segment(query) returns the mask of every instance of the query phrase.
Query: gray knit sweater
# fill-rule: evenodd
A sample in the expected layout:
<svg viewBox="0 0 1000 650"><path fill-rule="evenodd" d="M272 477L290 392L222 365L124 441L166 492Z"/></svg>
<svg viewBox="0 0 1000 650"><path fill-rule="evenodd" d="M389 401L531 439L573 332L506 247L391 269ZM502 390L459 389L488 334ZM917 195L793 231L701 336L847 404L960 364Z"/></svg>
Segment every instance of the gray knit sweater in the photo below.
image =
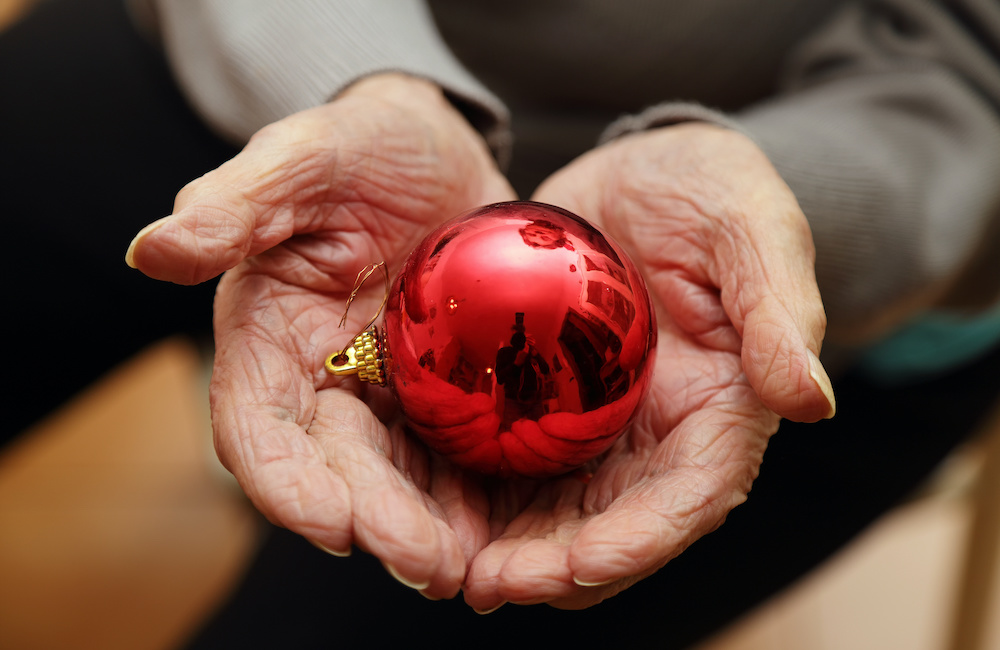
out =
<svg viewBox="0 0 1000 650"><path fill-rule="evenodd" d="M273 120L326 101L358 78L380 71L404 71L437 81L504 159L513 151L508 174L521 193L604 137L684 120L711 120L743 130L760 144L793 190L811 224L817 246L817 274L829 318L828 341L844 346L866 345L908 325L917 315L944 309L961 317L983 316L1000 296L1000 4L995 0L893 0L848 2L837 0L503 0L165 0L154 2L155 24L182 88L209 125L238 142ZM132 2L137 15L147 15L148 2Z"/></svg>

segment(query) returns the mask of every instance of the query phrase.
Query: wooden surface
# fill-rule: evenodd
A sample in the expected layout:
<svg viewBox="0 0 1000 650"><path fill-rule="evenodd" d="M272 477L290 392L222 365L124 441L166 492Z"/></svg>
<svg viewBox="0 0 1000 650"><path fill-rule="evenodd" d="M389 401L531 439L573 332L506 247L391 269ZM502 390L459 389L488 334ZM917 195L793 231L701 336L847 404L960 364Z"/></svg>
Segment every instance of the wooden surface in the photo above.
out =
<svg viewBox="0 0 1000 650"><path fill-rule="evenodd" d="M964 563L958 579L960 588L953 602L951 650L1000 650L1000 408L996 408L981 445L982 461L978 478L970 493L970 529L964 544Z"/></svg>
<svg viewBox="0 0 1000 650"><path fill-rule="evenodd" d="M169 341L156 346L112 374L40 426L26 433L0 457L0 648L154 649L174 647L224 597L241 574L258 541L259 519L218 464L211 448L203 368L194 349L181 341Z"/></svg>
<svg viewBox="0 0 1000 650"><path fill-rule="evenodd" d="M0 0L0 30L5 28L17 19L33 4L38 0Z"/></svg>

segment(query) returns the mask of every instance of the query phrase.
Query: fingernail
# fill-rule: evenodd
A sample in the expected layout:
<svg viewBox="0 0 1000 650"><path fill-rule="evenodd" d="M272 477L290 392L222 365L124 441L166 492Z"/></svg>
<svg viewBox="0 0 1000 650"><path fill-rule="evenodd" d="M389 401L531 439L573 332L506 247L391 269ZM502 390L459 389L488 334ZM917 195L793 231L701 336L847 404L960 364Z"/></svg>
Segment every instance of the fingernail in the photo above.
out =
<svg viewBox="0 0 1000 650"><path fill-rule="evenodd" d="M827 400L829 407L824 419L829 419L835 416L836 410L836 402L831 382L826 372L817 356L810 351L809 354L810 372L810 376L813 381L822 392Z"/></svg>
<svg viewBox="0 0 1000 650"><path fill-rule="evenodd" d="M589 582L583 581L574 576L573 580L578 586L585 587L594 587L603 586L609 584L615 580L614 578L608 579L603 581L593 582Z"/></svg>
<svg viewBox="0 0 1000 650"><path fill-rule="evenodd" d="M306 538L313 546L322 551L333 556L338 557L349 557L352 551L350 547L345 551L336 551L329 548L313 540Z"/></svg>
<svg viewBox="0 0 1000 650"><path fill-rule="evenodd" d="M442 599L432 595L423 590L419 590L418 593L422 596L428 600L433 601L438 601Z"/></svg>
<svg viewBox="0 0 1000 650"><path fill-rule="evenodd" d="M384 567L390 575L402 584L412 589L419 591L427 589L430 585L430 581L419 583L408 580L401 576L395 568L390 563L383 563Z"/></svg>
<svg viewBox="0 0 1000 650"><path fill-rule="evenodd" d="M135 249L140 240L163 224L168 217L164 217L142 228L135 236L130 243L125 255L125 261L128 266L133 269L137 268L134 259Z"/></svg>
<svg viewBox="0 0 1000 650"><path fill-rule="evenodd" d="M474 610L477 614L486 615L494 612L503 606L507 602L504 601L492 608L486 609L485 610L475 609Z"/></svg>

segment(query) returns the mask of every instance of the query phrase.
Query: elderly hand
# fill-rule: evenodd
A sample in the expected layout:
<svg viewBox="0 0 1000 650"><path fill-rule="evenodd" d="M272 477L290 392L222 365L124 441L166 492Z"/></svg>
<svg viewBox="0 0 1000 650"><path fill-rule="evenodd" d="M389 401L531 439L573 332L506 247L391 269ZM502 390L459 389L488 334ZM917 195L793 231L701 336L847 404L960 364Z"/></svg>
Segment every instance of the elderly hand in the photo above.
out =
<svg viewBox="0 0 1000 650"><path fill-rule="evenodd" d="M569 478L546 483L531 501L519 506L498 538L475 557L464 587L466 602L482 611L508 602L547 602L561 608L587 607L650 575L700 537L720 526L730 510L745 500L780 416L803 422L833 416L834 402L829 380L817 359L826 323L813 269L814 255L809 227L792 194L761 151L746 136L708 124L691 123L630 135L587 153L541 185L533 199L564 207L598 224L629 250L646 279L658 312L659 342L652 392L628 435L615 444L588 484Z"/></svg>
<svg viewBox="0 0 1000 650"><path fill-rule="evenodd" d="M357 381L332 379L323 368L323 357L345 345L377 310L384 291L378 282L368 282L352 306L346 332L337 326L360 268L382 259L398 267L409 251L438 223L479 205L516 198L480 137L432 84L399 75L378 75L357 83L334 102L286 118L260 131L236 158L185 187L177 196L173 214L141 230L127 253L127 262L152 277L185 284L201 282L224 272L217 293L215 323L217 351L211 393L217 453L258 509L272 521L301 534L332 553L346 555L354 544L378 557L399 580L431 597L452 597L459 591L470 559L488 540L482 499L463 498L464 475L427 454L423 447L376 417L374 409L391 421L390 410L364 400Z"/></svg>

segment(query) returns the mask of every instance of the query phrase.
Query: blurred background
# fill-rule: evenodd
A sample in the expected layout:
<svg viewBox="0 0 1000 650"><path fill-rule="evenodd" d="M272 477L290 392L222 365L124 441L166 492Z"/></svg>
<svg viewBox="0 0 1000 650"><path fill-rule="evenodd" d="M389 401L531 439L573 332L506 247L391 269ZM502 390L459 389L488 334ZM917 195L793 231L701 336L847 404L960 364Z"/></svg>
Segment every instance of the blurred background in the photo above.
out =
<svg viewBox="0 0 1000 650"><path fill-rule="evenodd" d="M61 392L52 390L43 417L14 400L9 410L28 412L7 434L0 450L0 648L90 648L167 649L181 647L234 597L272 528L254 512L213 454L207 403L210 350L199 332L154 313L160 329L134 323L152 342L115 335L120 348L89 346L95 335L70 322L59 324L67 338L45 341L63 360L38 372L60 377ZM844 548L697 647L701 650L852 650L897 648L911 650L998 650L1000 643L1000 411L995 402L985 418L976 419L974 432L941 462L928 480L862 529ZM0 0L0 32L11 28L39 3L29 0ZM133 229L111 244L117 273L129 273L121 260ZM169 176L161 180L164 208L183 181ZM141 284L146 300L169 306L171 298ZM0 103L13 98L0 86ZM139 313L150 305L139 300L133 308ZM202 159L226 155L220 147ZM15 341L14 346L32 346L38 341ZM64 291L69 306L74 289Z"/></svg>

